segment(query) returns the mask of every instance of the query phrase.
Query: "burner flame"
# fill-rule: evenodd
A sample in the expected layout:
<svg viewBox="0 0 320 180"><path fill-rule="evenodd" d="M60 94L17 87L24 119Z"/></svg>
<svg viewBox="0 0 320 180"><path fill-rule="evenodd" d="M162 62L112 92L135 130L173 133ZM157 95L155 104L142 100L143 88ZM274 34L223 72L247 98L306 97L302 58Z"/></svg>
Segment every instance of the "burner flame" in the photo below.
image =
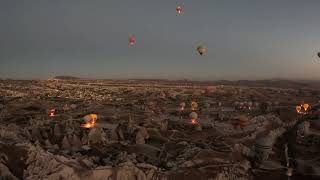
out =
<svg viewBox="0 0 320 180"><path fill-rule="evenodd" d="M55 115L55 109L51 109L50 112L49 116L52 117L56 116Z"/></svg>
<svg viewBox="0 0 320 180"><path fill-rule="evenodd" d="M95 122L88 122L84 124L81 124L81 127L88 129L93 128L95 126Z"/></svg>
<svg viewBox="0 0 320 180"><path fill-rule="evenodd" d="M199 123L198 122L196 119L191 119L191 124L195 125Z"/></svg>

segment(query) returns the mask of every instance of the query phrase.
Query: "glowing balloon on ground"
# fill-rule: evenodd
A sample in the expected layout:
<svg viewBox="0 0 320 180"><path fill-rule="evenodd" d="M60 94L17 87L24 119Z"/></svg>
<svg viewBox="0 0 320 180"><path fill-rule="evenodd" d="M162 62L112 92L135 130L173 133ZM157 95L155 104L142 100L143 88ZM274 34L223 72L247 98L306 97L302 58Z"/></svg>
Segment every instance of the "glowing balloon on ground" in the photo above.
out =
<svg viewBox="0 0 320 180"><path fill-rule="evenodd" d="M296 112L299 113L300 113L302 109L301 106L296 106Z"/></svg>
<svg viewBox="0 0 320 180"><path fill-rule="evenodd" d="M198 124L198 121L195 119L191 119L191 124L196 125L194 124Z"/></svg>
<svg viewBox="0 0 320 180"><path fill-rule="evenodd" d="M95 126L98 116L95 114L91 114L84 116L84 119L85 123L80 125L82 126L80 127L87 128L93 128Z"/></svg>
<svg viewBox="0 0 320 180"><path fill-rule="evenodd" d="M191 124L198 124L197 118L198 120L198 114L194 112L192 112L192 114L191 112L189 116L191 120Z"/></svg>
<svg viewBox="0 0 320 180"><path fill-rule="evenodd" d="M191 108L193 112L194 111L198 109L198 105L197 102L193 101L191 104Z"/></svg>
<svg viewBox="0 0 320 180"><path fill-rule="evenodd" d="M184 102L181 102L180 105L180 111L183 111L186 105Z"/></svg>
<svg viewBox="0 0 320 180"><path fill-rule="evenodd" d="M307 111L309 107L309 104L304 104L303 106L305 111Z"/></svg>
<svg viewBox="0 0 320 180"><path fill-rule="evenodd" d="M189 117L192 119L198 119L198 114L194 112L193 112L191 113L190 113Z"/></svg>
<svg viewBox="0 0 320 180"><path fill-rule="evenodd" d="M50 112L49 116L52 117L56 116L55 115L56 110L55 109L51 109Z"/></svg>

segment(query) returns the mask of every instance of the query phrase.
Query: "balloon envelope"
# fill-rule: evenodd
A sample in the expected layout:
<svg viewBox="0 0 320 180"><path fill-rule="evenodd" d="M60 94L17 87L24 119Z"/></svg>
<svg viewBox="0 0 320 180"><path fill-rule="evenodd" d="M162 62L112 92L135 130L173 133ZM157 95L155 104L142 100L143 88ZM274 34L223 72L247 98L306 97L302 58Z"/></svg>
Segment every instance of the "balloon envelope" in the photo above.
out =
<svg viewBox="0 0 320 180"><path fill-rule="evenodd" d="M183 8L180 6L179 5L176 9L177 13L180 14L183 12Z"/></svg>
<svg viewBox="0 0 320 180"><path fill-rule="evenodd" d="M191 106L192 110L196 110L198 107L198 106L197 102L193 101L191 104Z"/></svg>
<svg viewBox="0 0 320 180"><path fill-rule="evenodd" d="M130 36L129 39L129 41L130 45L134 45L135 43L135 37L134 36Z"/></svg>
<svg viewBox="0 0 320 180"><path fill-rule="evenodd" d="M84 116L84 121L87 122L96 122L97 118L97 115L95 114L91 114Z"/></svg>
<svg viewBox="0 0 320 180"><path fill-rule="evenodd" d="M201 55L202 55L206 52L206 48L204 46L200 45L197 47L198 54L199 53Z"/></svg>
<svg viewBox="0 0 320 180"><path fill-rule="evenodd" d="M296 106L296 110L299 114L300 113L302 108L300 107L302 106Z"/></svg>
<svg viewBox="0 0 320 180"><path fill-rule="evenodd" d="M194 112L193 112L189 114L189 117L192 119L197 119L198 118L198 114Z"/></svg>

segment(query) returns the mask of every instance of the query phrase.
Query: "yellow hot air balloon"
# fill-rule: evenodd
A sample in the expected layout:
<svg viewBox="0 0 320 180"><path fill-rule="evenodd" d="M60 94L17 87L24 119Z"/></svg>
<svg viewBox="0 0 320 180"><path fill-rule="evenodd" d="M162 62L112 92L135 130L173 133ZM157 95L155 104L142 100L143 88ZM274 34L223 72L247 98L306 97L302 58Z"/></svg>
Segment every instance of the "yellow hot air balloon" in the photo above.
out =
<svg viewBox="0 0 320 180"><path fill-rule="evenodd" d="M304 104L303 106L305 111L307 111L309 107L309 104Z"/></svg>
<svg viewBox="0 0 320 180"><path fill-rule="evenodd" d="M80 125L82 126L80 127L89 128L93 128L95 125L98 117L97 114L91 114L84 116L84 119L85 123Z"/></svg>
<svg viewBox="0 0 320 180"><path fill-rule="evenodd" d="M204 46L200 45L198 47L197 45L197 49L198 53L202 56L205 52L206 54L206 48Z"/></svg>
<svg viewBox="0 0 320 180"><path fill-rule="evenodd" d="M192 100L191 107L192 111L196 111L194 110L198 109L198 105L197 102L193 101Z"/></svg>
<svg viewBox="0 0 320 180"><path fill-rule="evenodd" d="M97 120L97 114L90 114L91 118L95 121Z"/></svg>
<svg viewBox="0 0 320 180"><path fill-rule="evenodd" d="M98 114L89 114L85 116L84 115L84 120L87 122L96 121L98 116L96 115Z"/></svg>

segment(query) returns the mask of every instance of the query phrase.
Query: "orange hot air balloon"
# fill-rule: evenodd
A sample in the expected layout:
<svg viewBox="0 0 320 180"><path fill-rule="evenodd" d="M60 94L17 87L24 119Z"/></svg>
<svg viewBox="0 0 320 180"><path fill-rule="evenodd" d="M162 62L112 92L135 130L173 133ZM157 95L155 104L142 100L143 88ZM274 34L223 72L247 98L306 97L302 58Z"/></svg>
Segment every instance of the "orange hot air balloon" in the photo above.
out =
<svg viewBox="0 0 320 180"><path fill-rule="evenodd" d="M305 111L307 111L310 106L308 105L310 104L304 104L303 106Z"/></svg>
<svg viewBox="0 0 320 180"><path fill-rule="evenodd" d="M296 112L299 113L300 113L302 109L301 106L296 106Z"/></svg>

